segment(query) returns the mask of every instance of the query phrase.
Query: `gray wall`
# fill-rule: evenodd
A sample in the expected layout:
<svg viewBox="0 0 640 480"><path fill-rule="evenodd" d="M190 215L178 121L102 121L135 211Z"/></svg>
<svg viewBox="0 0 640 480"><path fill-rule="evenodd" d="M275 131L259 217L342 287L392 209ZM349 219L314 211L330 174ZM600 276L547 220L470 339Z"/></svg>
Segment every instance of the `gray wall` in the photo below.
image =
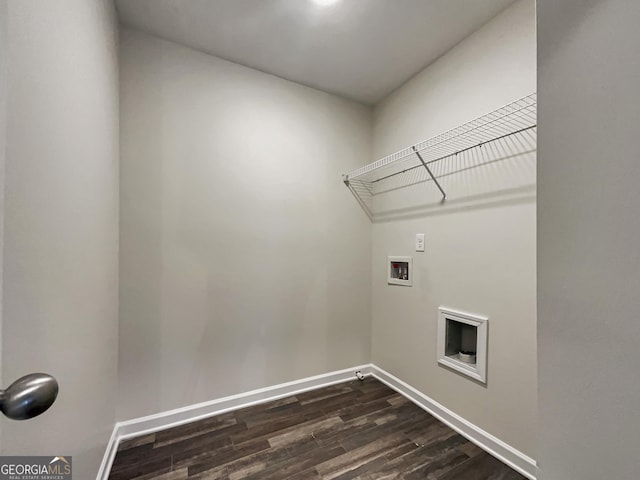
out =
<svg viewBox="0 0 640 480"><path fill-rule="evenodd" d="M7 46L7 0L0 0L0 346L2 343L2 296L3 292L2 283L2 277L4 242L4 187L5 183L4 174L6 159L7 100L7 77L8 73L7 62L7 55L8 51ZM2 355L0 355L0 385L3 385L2 380ZM0 450L2 445L2 434L0 431Z"/></svg>
<svg viewBox="0 0 640 480"><path fill-rule="evenodd" d="M538 0L539 129L538 210L538 309L540 420L540 464L544 480L566 480L635 479L639 476L640 414L640 383L638 379L640 324L638 318L640 283L640 144L637 137L640 120L640 30L640 3L626 0Z"/></svg>
<svg viewBox="0 0 640 480"><path fill-rule="evenodd" d="M370 222L342 183L340 175L370 161L371 110L357 104L127 29L121 32L121 313L119 378L121 391L118 418L122 420L370 362Z"/></svg>
<svg viewBox="0 0 640 480"><path fill-rule="evenodd" d="M536 249L535 154L510 155L527 151L517 142L503 145L501 154L483 157L482 150L441 162L436 168L459 173L440 178L449 198L441 206L439 193L432 182L379 196L376 207L381 214L373 227L373 362L405 381L468 420L530 456L536 457L537 404L536 379ZM376 108L374 123L374 153L376 159L463 123L536 91L535 8L533 0L520 0L407 83ZM489 317L488 380L486 387L436 364L437 309L440 305ZM387 255L413 255L415 282L411 288L386 285ZM426 233L426 253L415 253L415 233ZM501 159L478 168L479 163L496 159Z"/></svg>
<svg viewBox="0 0 640 480"><path fill-rule="evenodd" d="M3 455L73 455L74 479L94 478L114 424L117 350L118 210L118 100L117 28L112 2L80 0L49 2L38 0L8 0L9 119L5 185L5 212L2 371L4 385L29 372L46 371L58 378L61 390L56 404L43 415L27 422L15 422L2 417Z"/></svg>

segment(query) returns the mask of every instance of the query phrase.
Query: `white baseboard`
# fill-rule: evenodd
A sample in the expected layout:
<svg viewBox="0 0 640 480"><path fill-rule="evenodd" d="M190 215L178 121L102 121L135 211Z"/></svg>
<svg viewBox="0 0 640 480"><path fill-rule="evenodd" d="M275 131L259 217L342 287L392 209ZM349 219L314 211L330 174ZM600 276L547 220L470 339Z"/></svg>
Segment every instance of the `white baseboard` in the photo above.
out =
<svg viewBox="0 0 640 480"><path fill-rule="evenodd" d="M432 415L493 456L531 480L536 480L537 472L537 465L535 460L463 418L403 381L375 365L371 365L371 371L373 376L407 398Z"/></svg>
<svg viewBox="0 0 640 480"><path fill-rule="evenodd" d="M368 364L319 375L226 397L152 415L116 423L97 476L97 480L107 480L118 448L120 441L130 438L140 436L231 411L275 400L307 391L312 390L355 379L355 372L360 371L365 375L370 375L372 371L372 365Z"/></svg>
<svg viewBox="0 0 640 480"><path fill-rule="evenodd" d="M536 480L537 470L536 461L456 414L393 375L374 365L368 364L251 391L144 417L116 423L98 473L97 480L107 480L120 441L130 438L144 435L216 415L312 390L354 379L356 371L360 371L365 375L371 375L406 397L420 407L489 453L531 480Z"/></svg>
<svg viewBox="0 0 640 480"><path fill-rule="evenodd" d="M117 452L117 449L119 441L117 433L118 433L118 427L117 422L113 430L108 443L100 466L98 472L96 479L99 480L108 480L109 475L113 461Z"/></svg>

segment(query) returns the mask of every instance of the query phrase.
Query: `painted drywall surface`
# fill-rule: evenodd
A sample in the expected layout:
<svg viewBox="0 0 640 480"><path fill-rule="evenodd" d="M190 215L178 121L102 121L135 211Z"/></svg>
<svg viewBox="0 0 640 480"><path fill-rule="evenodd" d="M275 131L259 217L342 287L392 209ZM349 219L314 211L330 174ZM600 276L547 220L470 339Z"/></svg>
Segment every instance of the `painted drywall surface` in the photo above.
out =
<svg viewBox="0 0 640 480"><path fill-rule="evenodd" d="M0 0L0 349L2 344L2 296L3 292L2 283L3 254L4 248L4 186L5 182L4 175L6 159L6 154L7 100L7 73L8 75L7 62L7 0ZM0 351L0 385L3 385L2 380L2 356ZM2 433L0 430L0 452L2 448Z"/></svg>
<svg viewBox="0 0 640 480"><path fill-rule="evenodd" d="M63 2L43 2L39 0L8 1L8 121L5 199L3 342L3 377L5 385L25 374L42 371L50 373L59 380L60 392L56 403L44 415L22 423L2 418L3 455L73 455L74 479L94 478L115 421L115 396L117 368L118 116L117 26L111 1L70 0Z"/></svg>
<svg viewBox="0 0 640 480"><path fill-rule="evenodd" d="M639 3L622 0L592 1L568 1L538 0L539 123L540 127L538 186L538 312L540 420L540 466L544 480L637 479L640 465L637 453L640 442L639 387L638 375L640 326L638 319L640 273L640 193L637 186L640 175L638 128L640 121L640 59L638 55L640 12Z"/></svg>
<svg viewBox="0 0 640 480"><path fill-rule="evenodd" d="M117 417L123 420L369 362L370 358L370 222L341 181L341 174L367 163L370 159L371 112L368 108L131 30L121 31L121 321L119 373L122 394Z"/></svg>
<svg viewBox="0 0 640 480"><path fill-rule="evenodd" d="M455 162L460 162L460 172L440 179L449 196L442 205L436 188L430 181L409 194L413 203L400 208L395 201L406 195L401 191L393 191L377 200L378 211L395 210L378 216L373 228L373 308L372 355L374 363L409 383L456 413L528 455L536 457L536 257L535 153L528 153L521 142L501 145L505 153L518 150L521 154L508 158L498 154L487 158L501 160L480 167L463 169L479 163L475 153L444 161L449 170L456 170ZM440 133L535 91L535 14L533 0L520 0L411 80L375 109L374 116L374 156L378 158ZM437 309L440 305L489 317L487 387L436 364ZM415 277L411 288L386 285L386 259L388 255L413 255ZM415 236L418 232L426 235L426 252L415 252ZM523 137L530 144L533 137Z"/></svg>

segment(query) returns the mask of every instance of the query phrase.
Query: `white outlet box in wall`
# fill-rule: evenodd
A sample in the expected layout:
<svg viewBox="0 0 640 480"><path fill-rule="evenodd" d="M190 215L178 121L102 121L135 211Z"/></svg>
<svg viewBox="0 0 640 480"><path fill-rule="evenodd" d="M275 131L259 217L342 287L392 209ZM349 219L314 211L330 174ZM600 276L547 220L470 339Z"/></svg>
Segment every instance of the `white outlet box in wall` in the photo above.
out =
<svg viewBox="0 0 640 480"><path fill-rule="evenodd" d="M395 285L412 286L413 269L411 256L389 256L387 261L388 279L388 284Z"/></svg>

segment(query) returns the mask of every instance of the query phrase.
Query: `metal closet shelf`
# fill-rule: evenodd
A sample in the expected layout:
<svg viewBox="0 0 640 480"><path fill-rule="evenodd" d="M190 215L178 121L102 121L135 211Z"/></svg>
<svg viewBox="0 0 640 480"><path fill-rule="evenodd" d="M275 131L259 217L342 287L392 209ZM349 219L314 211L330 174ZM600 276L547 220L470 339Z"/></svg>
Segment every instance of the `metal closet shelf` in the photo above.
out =
<svg viewBox="0 0 640 480"><path fill-rule="evenodd" d="M425 169L435 186L440 190L444 201L446 193L433 171L432 164L459 154L508 137L534 129L537 125L536 102L536 94L533 93L464 124L424 141L401 150L342 176L343 180L362 205L364 197L375 195L378 186L401 174L417 169Z"/></svg>

